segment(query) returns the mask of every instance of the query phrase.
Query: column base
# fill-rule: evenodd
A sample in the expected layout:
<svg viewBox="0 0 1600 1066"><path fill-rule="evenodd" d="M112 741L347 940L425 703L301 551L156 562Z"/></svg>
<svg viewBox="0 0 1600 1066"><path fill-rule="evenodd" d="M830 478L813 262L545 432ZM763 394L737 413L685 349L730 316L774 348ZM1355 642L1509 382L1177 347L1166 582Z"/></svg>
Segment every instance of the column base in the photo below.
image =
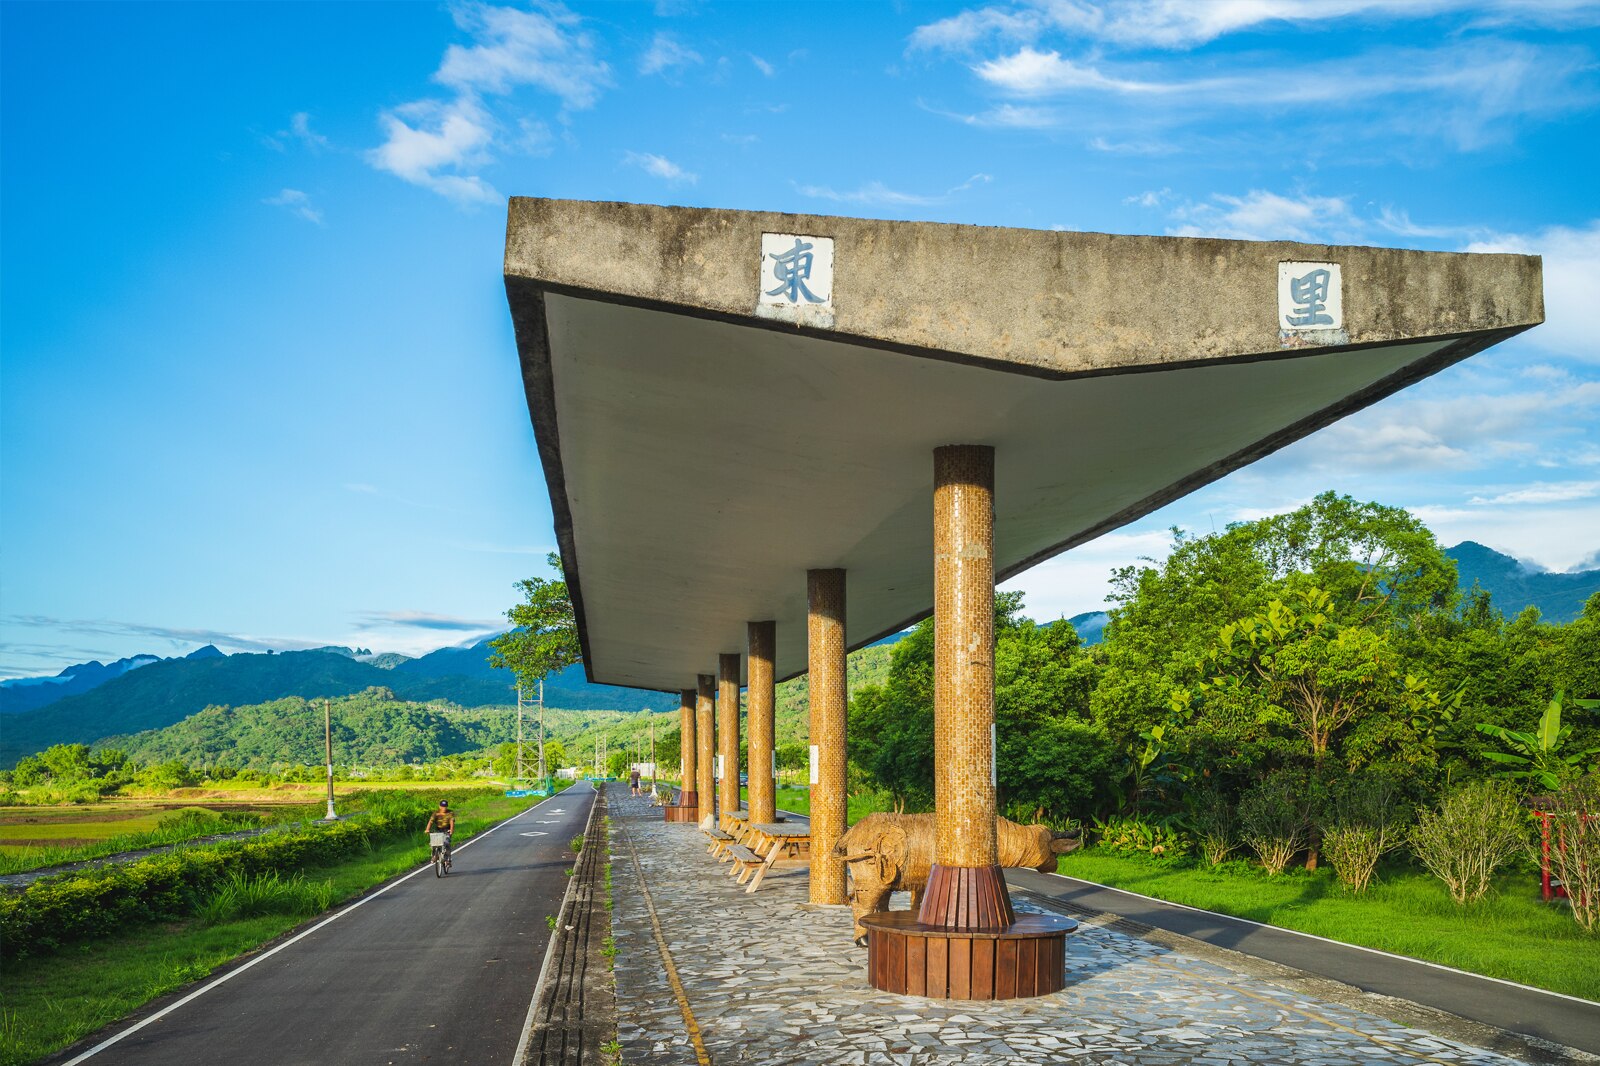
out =
<svg viewBox="0 0 1600 1066"><path fill-rule="evenodd" d="M899 994L949 1000L1003 1000L1041 996L1061 991L1065 986L1064 937L1077 929L1078 923L1062 916L1024 914L1003 931L960 931L921 923L911 911L864 915L860 920L868 935L868 980L874 989Z"/></svg>
<svg viewBox="0 0 1600 1066"><path fill-rule="evenodd" d="M1002 869L997 865L978 867L945 866L935 863L931 867L918 918L924 925L962 931L1001 931L1012 925L1015 919Z"/></svg>
<svg viewBox="0 0 1600 1066"><path fill-rule="evenodd" d="M680 791L678 804L666 806L663 810L664 822L693 824L698 822L700 818L698 799L698 793L694 791Z"/></svg>

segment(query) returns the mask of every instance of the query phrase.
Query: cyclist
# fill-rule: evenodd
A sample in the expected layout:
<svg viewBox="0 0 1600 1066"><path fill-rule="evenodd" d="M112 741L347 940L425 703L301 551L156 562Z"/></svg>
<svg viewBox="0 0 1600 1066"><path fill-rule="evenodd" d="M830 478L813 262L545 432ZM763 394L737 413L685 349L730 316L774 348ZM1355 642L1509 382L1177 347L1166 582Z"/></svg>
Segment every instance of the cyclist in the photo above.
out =
<svg viewBox="0 0 1600 1066"><path fill-rule="evenodd" d="M449 801L445 800L440 800L438 809L432 812L425 828L425 832L431 832L437 830L445 833L445 843L442 861L447 868L450 864L451 858L451 841L453 834L455 819L455 815L449 806Z"/></svg>

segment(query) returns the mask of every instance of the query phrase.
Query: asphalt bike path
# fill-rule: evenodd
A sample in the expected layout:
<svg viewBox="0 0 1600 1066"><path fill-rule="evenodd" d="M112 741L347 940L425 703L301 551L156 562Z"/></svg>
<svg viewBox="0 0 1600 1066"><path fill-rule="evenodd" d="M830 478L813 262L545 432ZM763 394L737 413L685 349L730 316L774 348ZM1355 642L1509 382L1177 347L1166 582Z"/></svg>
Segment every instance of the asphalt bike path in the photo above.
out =
<svg viewBox="0 0 1600 1066"><path fill-rule="evenodd" d="M213 976L193 992L142 1021L110 1028L103 1040L63 1061L105 1066L301 1066L385 1066L414 1063L511 1065L551 934L550 918L558 913L568 885L568 844L584 830L595 791L580 783L457 845L451 873L439 879L428 865L355 902L264 956L251 956Z"/></svg>

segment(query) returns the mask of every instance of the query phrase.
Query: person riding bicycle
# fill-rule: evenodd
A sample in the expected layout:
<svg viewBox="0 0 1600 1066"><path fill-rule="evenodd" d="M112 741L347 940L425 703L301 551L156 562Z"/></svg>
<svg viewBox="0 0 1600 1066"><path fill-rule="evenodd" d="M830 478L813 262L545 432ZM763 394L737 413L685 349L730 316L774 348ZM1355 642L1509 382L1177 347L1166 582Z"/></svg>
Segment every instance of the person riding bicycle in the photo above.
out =
<svg viewBox="0 0 1600 1066"><path fill-rule="evenodd" d="M455 822L455 813L450 809L448 800L440 800L438 809L432 812L425 828L425 832L439 831L445 834L443 861L448 865L450 861L451 849L451 843Z"/></svg>

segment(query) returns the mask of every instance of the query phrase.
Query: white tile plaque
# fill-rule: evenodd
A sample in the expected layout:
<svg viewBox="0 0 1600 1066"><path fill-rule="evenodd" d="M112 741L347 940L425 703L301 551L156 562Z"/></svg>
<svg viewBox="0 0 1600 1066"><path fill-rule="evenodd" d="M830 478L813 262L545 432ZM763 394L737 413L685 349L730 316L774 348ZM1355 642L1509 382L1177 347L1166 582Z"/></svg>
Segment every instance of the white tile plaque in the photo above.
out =
<svg viewBox="0 0 1600 1066"><path fill-rule="evenodd" d="M758 316L831 329L834 319L833 290L833 239L828 237L765 233L761 237L759 286L755 311Z"/></svg>
<svg viewBox="0 0 1600 1066"><path fill-rule="evenodd" d="M1342 299L1342 281L1340 265L1335 263L1297 262L1280 262L1278 277L1278 310L1280 331L1289 334L1335 332L1344 331Z"/></svg>

